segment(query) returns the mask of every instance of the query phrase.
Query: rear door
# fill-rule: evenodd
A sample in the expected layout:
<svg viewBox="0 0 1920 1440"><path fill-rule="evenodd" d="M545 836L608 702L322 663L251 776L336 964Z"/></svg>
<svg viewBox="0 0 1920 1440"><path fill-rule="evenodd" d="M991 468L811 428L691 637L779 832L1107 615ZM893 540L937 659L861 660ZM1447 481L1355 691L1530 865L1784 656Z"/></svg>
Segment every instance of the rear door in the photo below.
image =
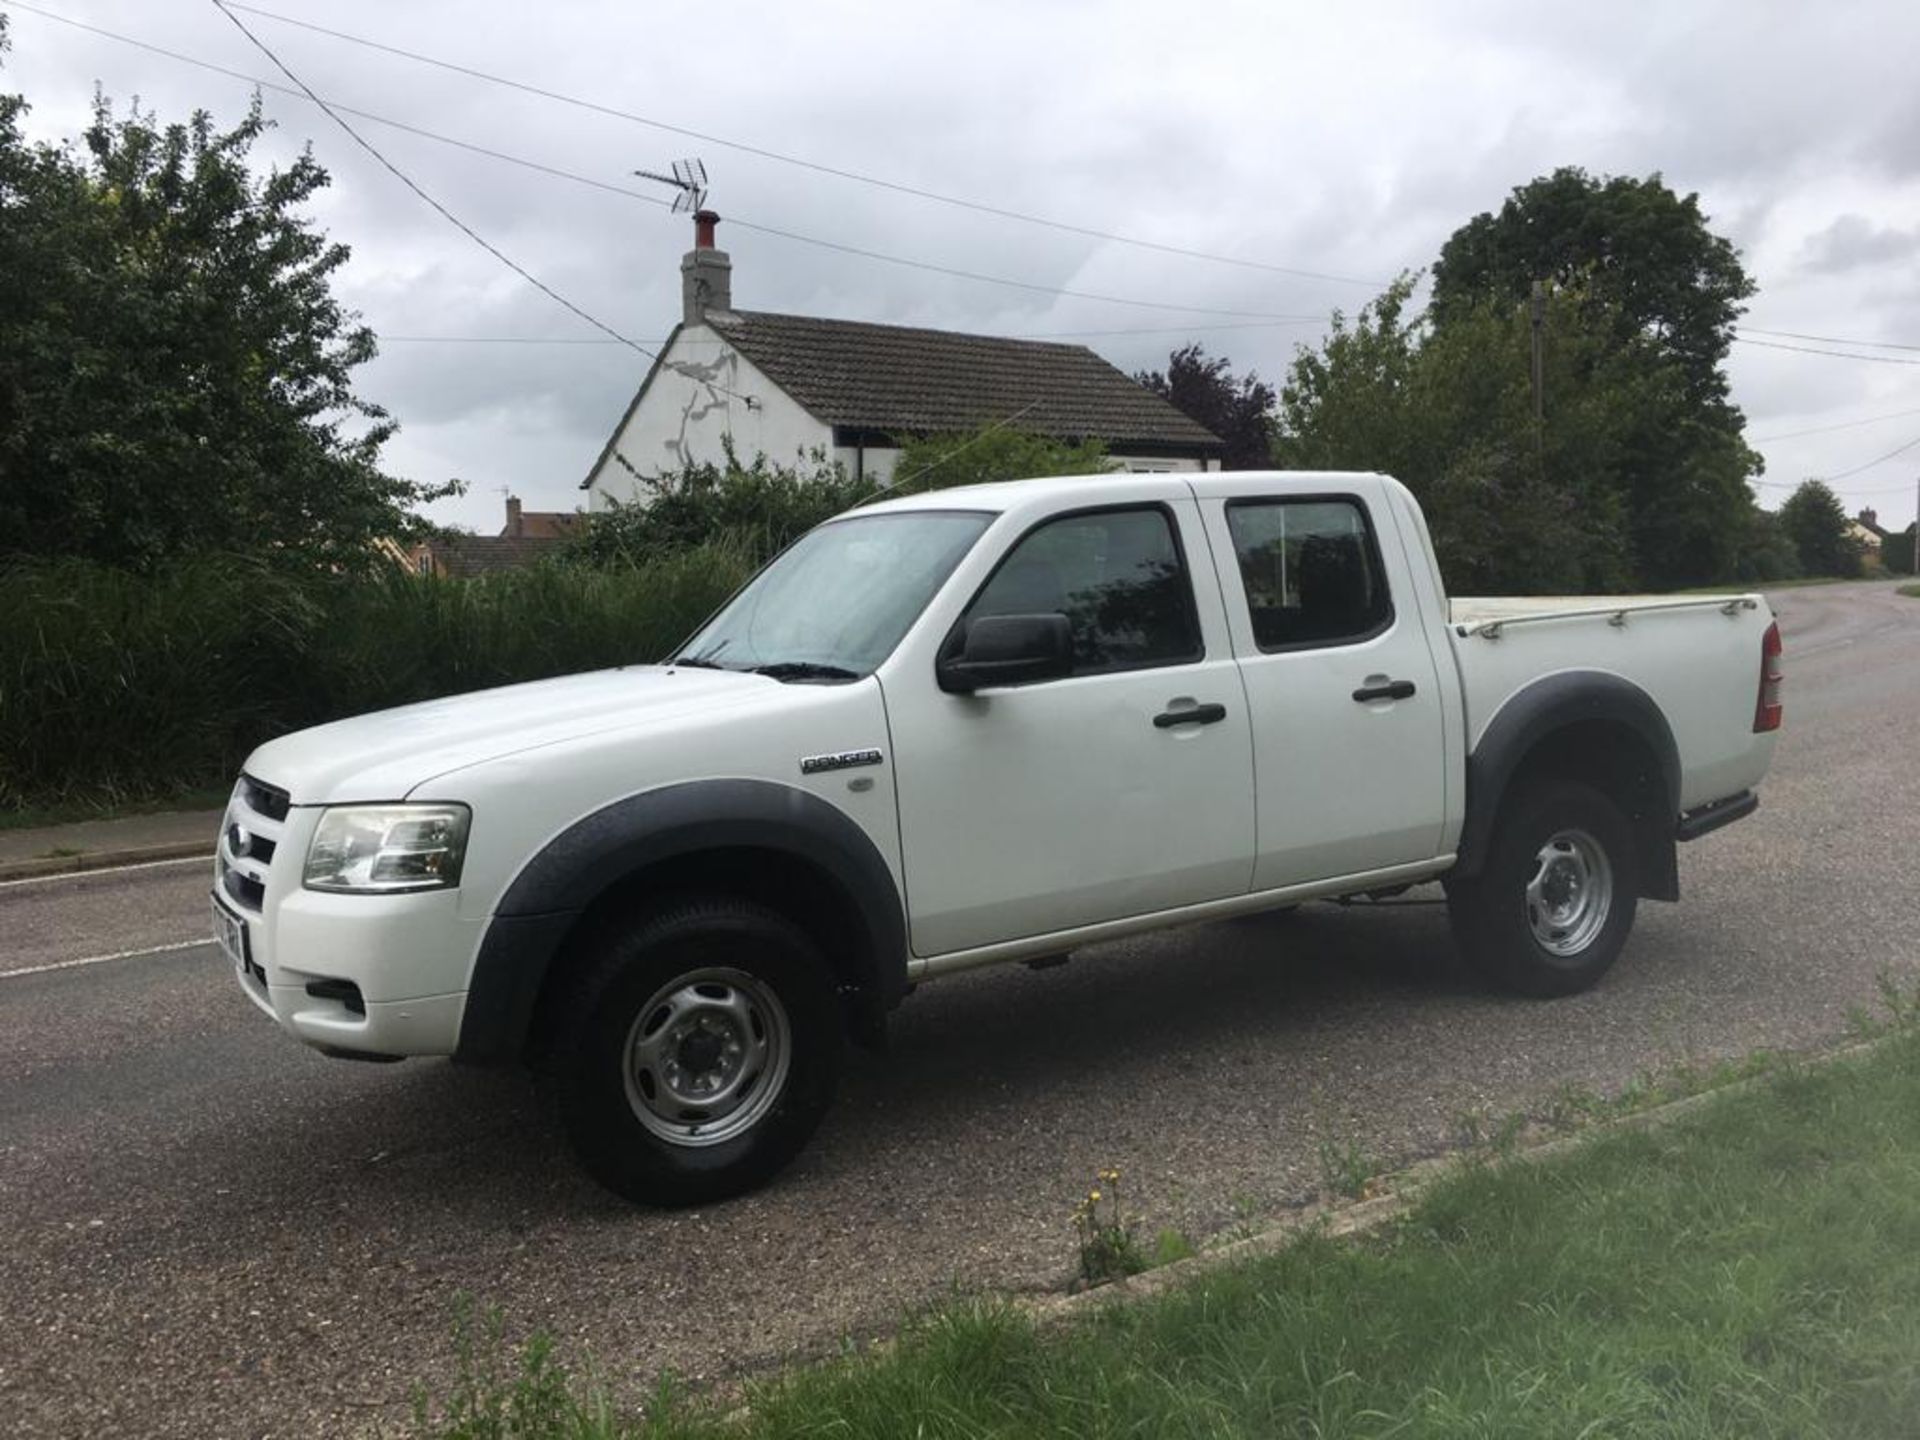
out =
<svg viewBox="0 0 1920 1440"><path fill-rule="evenodd" d="M1253 859L1252 756L1247 707L1197 506L1185 488L1142 480L1141 499L1019 520L992 572L967 593L956 625L985 614L1065 613L1074 636L1074 673L1055 679L949 695L935 684L933 648L906 647L882 672L896 761L903 858L915 954L944 954L1246 893Z"/></svg>
<svg viewBox="0 0 1920 1440"><path fill-rule="evenodd" d="M1440 851L1445 812L1443 697L1428 634L1420 618L1392 514L1378 482L1366 476L1337 476L1338 488L1293 494L1276 478L1225 476L1196 481L1252 715L1257 825L1255 891L1431 860Z"/></svg>

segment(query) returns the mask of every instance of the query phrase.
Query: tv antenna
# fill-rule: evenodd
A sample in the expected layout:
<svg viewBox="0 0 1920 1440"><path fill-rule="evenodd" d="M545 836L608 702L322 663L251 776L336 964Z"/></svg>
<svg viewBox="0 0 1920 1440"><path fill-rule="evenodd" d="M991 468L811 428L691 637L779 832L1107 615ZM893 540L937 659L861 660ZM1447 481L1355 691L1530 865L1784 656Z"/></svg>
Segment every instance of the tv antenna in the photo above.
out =
<svg viewBox="0 0 1920 1440"><path fill-rule="evenodd" d="M697 158L672 162L670 175L642 170L633 171L636 176L673 187L678 193L671 205L671 212L676 214L696 211L704 205L707 191L707 174L703 162Z"/></svg>

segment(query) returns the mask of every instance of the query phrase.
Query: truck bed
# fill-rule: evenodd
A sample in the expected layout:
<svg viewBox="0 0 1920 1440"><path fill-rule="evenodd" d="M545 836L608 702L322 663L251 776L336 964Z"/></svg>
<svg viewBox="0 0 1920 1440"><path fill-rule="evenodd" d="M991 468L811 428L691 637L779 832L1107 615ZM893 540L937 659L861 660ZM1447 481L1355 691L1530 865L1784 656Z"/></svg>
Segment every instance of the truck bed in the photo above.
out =
<svg viewBox="0 0 1920 1440"><path fill-rule="evenodd" d="M1470 751L1505 701L1523 686L1559 670L1599 670L1622 677L1646 691L1669 721L1682 763L1681 809L1693 809L1757 785L1767 769L1775 737L1752 730L1764 634L1773 616L1759 595L1731 594L1679 597L1666 595L1484 598L1456 597L1450 601L1447 631L1459 662L1464 692L1467 743Z"/></svg>

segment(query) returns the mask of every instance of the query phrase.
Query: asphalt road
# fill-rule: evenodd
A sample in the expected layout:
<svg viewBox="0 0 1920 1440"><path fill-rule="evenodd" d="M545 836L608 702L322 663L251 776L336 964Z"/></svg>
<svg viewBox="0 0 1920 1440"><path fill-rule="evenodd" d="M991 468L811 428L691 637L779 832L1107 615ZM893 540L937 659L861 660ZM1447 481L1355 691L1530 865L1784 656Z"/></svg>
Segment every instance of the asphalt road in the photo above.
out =
<svg viewBox="0 0 1920 1440"><path fill-rule="evenodd" d="M767 1192L705 1211L664 1215L627 1208L579 1177L527 1080L422 1061L383 1067L325 1060L278 1034L240 995L204 935L206 868L199 863L0 886L0 1429L19 1436L310 1436L402 1420L414 1381L445 1381L456 1295L503 1307L512 1335L543 1326L617 1380L722 1375L870 1337L956 1283L1016 1290L1060 1284L1072 1265L1069 1212L1099 1166L1123 1167L1128 1205L1201 1236L1308 1199L1322 1184L1322 1141L1392 1163L1447 1146L1468 1114L1541 1106L1568 1083L1616 1090L1650 1067L1844 1038L1852 1009L1876 1004L1878 976L1920 973L1920 603L1878 585L1789 590L1775 598L1788 638L1788 721L1759 816L1682 850L1683 904L1645 906L1629 952L1601 988L1566 1002L1491 997L1458 974L1441 909L1309 907L1291 918L1222 924L1085 951L1063 970L993 970L927 985L896 1017L892 1055L856 1057L840 1106L795 1168ZM182 949L67 965L168 944Z"/></svg>

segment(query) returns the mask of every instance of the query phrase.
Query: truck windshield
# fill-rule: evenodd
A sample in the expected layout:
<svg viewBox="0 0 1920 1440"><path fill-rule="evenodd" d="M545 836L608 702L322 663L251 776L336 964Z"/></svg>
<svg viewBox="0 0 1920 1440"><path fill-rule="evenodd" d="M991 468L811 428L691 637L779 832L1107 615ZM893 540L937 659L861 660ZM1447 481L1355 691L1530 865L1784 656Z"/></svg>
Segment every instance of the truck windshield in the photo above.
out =
<svg viewBox="0 0 1920 1440"><path fill-rule="evenodd" d="M825 524L808 533L761 571L670 663L766 673L788 681L854 680L870 674L886 657L993 518L989 512L909 511L846 518Z"/></svg>

